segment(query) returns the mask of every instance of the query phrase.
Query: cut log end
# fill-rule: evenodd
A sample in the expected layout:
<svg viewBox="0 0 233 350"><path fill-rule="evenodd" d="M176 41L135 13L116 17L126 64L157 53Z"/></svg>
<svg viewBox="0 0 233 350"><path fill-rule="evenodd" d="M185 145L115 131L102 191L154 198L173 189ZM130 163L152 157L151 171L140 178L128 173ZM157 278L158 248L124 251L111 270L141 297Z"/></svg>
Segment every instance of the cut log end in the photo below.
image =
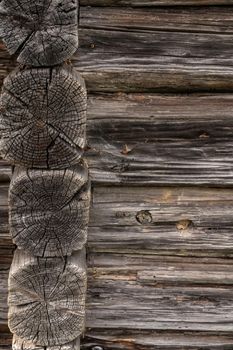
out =
<svg viewBox="0 0 233 350"><path fill-rule="evenodd" d="M83 153L86 142L86 116L87 96L84 82L80 75L74 71L71 67L57 67L48 69L33 69L19 70L15 71L6 78L4 82L3 90L0 101L1 108L0 121L0 128L1 138L0 147L2 155L5 159L9 160L15 164L21 165L30 168L47 168L52 169L69 167L78 161Z"/></svg>
<svg viewBox="0 0 233 350"><path fill-rule="evenodd" d="M11 54L17 54L17 58L18 62L32 66L51 66L59 64L70 58L74 54L78 47L78 0L49 0L33 2L29 2L25 0L12 1L4 0L0 2L0 35Z"/></svg>
<svg viewBox="0 0 233 350"><path fill-rule="evenodd" d="M13 336L12 349L13 350L45 350L45 347L43 346L38 346L33 343L34 342L29 341L25 341L25 340L20 338L15 335ZM46 347L46 350L80 350L80 338L77 338L73 341L63 345L53 346Z"/></svg>
<svg viewBox="0 0 233 350"><path fill-rule="evenodd" d="M64 344L74 340L81 335L84 329L85 307L86 279L85 256L85 251L77 252L67 259L57 258L50 259L42 258L35 258L19 250L16 250L10 272L9 279L9 294L8 298L9 310L8 318L9 322L9 328L16 336L40 346L52 346Z"/></svg>
<svg viewBox="0 0 233 350"><path fill-rule="evenodd" d="M14 242L18 247L27 251L36 256L42 257L65 256L70 255L73 250L81 249L86 242L89 217L90 195L90 186L88 180L88 171L86 165L80 164L65 170L28 170L16 167L12 180L9 194L10 216L10 230Z"/></svg>

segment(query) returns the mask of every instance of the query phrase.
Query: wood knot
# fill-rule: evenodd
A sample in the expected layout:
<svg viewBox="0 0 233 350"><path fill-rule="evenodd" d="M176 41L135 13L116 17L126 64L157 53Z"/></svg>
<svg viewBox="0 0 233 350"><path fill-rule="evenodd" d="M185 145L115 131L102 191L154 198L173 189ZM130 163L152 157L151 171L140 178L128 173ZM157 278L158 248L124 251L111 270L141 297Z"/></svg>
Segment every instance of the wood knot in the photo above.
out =
<svg viewBox="0 0 233 350"><path fill-rule="evenodd" d="M192 224L192 221L187 219L183 220L181 220L176 223L176 228L181 231L188 229Z"/></svg>
<svg viewBox="0 0 233 350"><path fill-rule="evenodd" d="M147 210L141 210L143 211L139 211L136 215L136 219L139 223L143 225L148 224L152 222L152 217L151 213Z"/></svg>

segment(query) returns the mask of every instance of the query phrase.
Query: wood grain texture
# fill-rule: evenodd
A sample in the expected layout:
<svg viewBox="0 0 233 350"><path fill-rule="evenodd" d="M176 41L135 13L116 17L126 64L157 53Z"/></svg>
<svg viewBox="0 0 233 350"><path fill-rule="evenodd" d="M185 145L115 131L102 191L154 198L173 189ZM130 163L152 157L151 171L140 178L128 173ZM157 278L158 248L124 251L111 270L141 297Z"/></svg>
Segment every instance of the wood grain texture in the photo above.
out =
<svg viewBox="0 0 233 350"><path fill-rule="evenodd" d="M61 1L55 0L49 0L33 2L29 2L25 0L16 0L12 1L2 0L0 6L0 36L6 44L10 54L16 54L18 62L29 65L36 66L52 66L63 62L67 59L71 57L78 47L78 4L77 0L65 0Z"/></svg>
<svg viewBox="0 0 233 350"><path fill-rule="evenodd" d="M13 338L12 346L12 350L45 350L45 347L43 346L38 346L29 341L25 341L14 335ZM46 347L46 350L80 350L80 338L78 338L73 341L67 344L55 346L52 346Z"/></svg>
<svg viewBox="0 0 233 350"><path fill-rule="evenodd" d="M105 8L99 9L83 9L81 13L81 26L80 37L81 45L78 56L73 57L75 64L84 74L89 90L98 91L178 91L216 90L221 91L232 90L231 80L232 72L231 59L232 55L231 36L232 19L231 8L196 8L187 9L128 9L111 9Z"/></svg>
<svg viewBox="0 0 233 350"><path fill-rule="evenodd" d="M202 332L199 344L209 337L211 342L211 336L219 334L220 338L229 335L232 344L232 261L208 258L204 259L189 258L175 259L158 257L151 255L111 253L104 252L98 253L89 250L88 259L88 287L86 333L86 338L83 343L91 343L90 338L95 345L100 345L106 342L111 349L110 344L121 346L121 339L126 341L127 335L131 334L132 344L132 349L136 349L140 343L146 347L150 345L149 340L146 336L143 344L143 335L155 337L155 345L159 341L156 337L160 338L163 346L167 343L168 349L173 348L167 338L173 331L176 347L179 339L181 343L190 336L192 347L195 343L191 335L196 336L198 345L198 332ZM190 278L182 281L179 277L175 282L171 272L183 270L184 275L190 273ZM151 266L157 267L154 270L155 277L153 283L141 278L151 271ZM6 322L6 304L1 304L0 314L2 322ZM7 284L6 277L2 279L2 283ZM107 336L109 336L110 345L107 342ZM188 343L184 344L188 350ZM219 279L216 284L217 275Z"/></svg>
<svg viewBox="0 0 233 350"><path fill-rule="evenodd" d="M185 185L232 186L233 182L232 174L233 166L232 158L233 146L232 142L233 128L232 118L233 98L231 94L212 95L208 94L174 95L146 94L104 94L106 95L90 96L88 103L88 122L87 126L89 150L85 154L89 164L91 177L94 183L146 185Z"/></svg>
<svg viewBox="0 0 233 350"><path fill-rule="evenodd" d="M184 188L161 188L153 187L147 188L139 187L99 187L93 189L93 202L91 208L90 219L88 231L88 247L95 252L113 252L159 255L163 256L228 258L232 258L233 232L232 218L233 202L233 189L209 189L188 187ZM8 224L7 187L0 187L0 206L2 221L0 227L0 247L2 255L0 262L11 258L13 246L10 239Z"/></svg>
<svg viewBox="0 0 233 350"><path fill-rule="evenodd" d="M11 182L9 195L10 217L9 224L12 237L15 244L19 247L28 251L33 255L43 257L63 256L70 255L73 250L81 249L86 242L87 236L87 228L89 216L90 188L88 181L88 171L85 164L79 164L72 168L68 168L64 170L30 170L22 168L16 168Z"/></svg>
<svg viewBox="0 0 233 350"><path fill-rule="evenodd" d="M0 131L1 135L0 148L3 157L7 159L12 163L22 165L29 168L64 168L77 162L81 156L86 143L86 93L85 84L80 75L73 70L71 66L57 68L16 70L5 79L0 100L1 111L0 118Z"/></svg>
<svg viewBox="0 0 233 350"><path fill-rule="evenodd" d="M210 5L208 6L217 5L232 5L233 1L231 0L80 0L80 4L83 6L101 6L106 7L110 6L123 7L147 7L168 6L203 6Z"/></svg>
<svg viewBox="0 0 233 350"><path fill-rule="evenodd" d="M225 7L199 7L176 8L124 9L125 13L121 8L89 7L82 7L80 22L80 47L73 59L74 64L85 78L89 92L104 91L141 91L180 91L184 92L191 91L233 91L233 72L231 62L233 53L231 28L233 23L231 6ZM14 64L5 51L1 49L0 58L0 78L5 77Z"/></svg>
<svg viewBox="0 0 233 350"><path fill-rule="evenodd" d="M85 261L86 257L85 250L74 253L70 258L55 258L51 259L41 258L36 258L20 250L16 250L9 274L9 288L8 303L9 307L8 320L11 332L19 337L32 342L37 345L46 346L52 346L64 344L77 338L84 331L86 280Z"/></svg>
<svg viewBox="0 0 233 350"><path fill-rule="evenodd" d="M88 148L84 154L89 164L91 178L94 184L120 184L173 186L182 185L200 185L228 187L233 185L232 171L233 167L232 156L233 146L232 142L233 130L232 116L233 94L193 94L187 95L165 94L99 94L97 95L89 95L88 104L87 132ZM9 166L1 160L2 179L8 180L11 171Z"/></svg>

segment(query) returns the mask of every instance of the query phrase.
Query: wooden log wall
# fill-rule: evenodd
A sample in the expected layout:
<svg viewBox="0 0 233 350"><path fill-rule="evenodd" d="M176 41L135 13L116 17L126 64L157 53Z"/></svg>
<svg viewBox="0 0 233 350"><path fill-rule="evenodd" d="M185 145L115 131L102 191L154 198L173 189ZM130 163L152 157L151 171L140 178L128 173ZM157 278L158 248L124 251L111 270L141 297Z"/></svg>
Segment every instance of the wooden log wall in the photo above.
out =
<svg viewBox="0 0 233 350"><path fill-rule="evenodd" d="M232 144L233 126L232 118L233 108L232 32L233 22L232 0L82 0L80 13L79 50L72 59L73 65L85 78L89 92L87 120L87 132L88 146L85 152L93 185L88 240L88 277L87 314L85 335L81 340L83 350L125 350L184 349L229 350L233 348L233 176ZM7 327L7 280L13 252L15 248L9 235L7 195L11 170L10 164L1 159L0 166L0 263L0 312L1 350L10 349L12 340ZM15 66L15 62L1 45L0 76L2 81ZM26 350L31 347L21 339L14 339L19 350L22 343ZM58 350L65 350L79 346L73 342Z"/></svg>
<svg viewBox="0 0 233 350"><path fill-rule="evenodd" d="M8 283L8 326L13 335L12 350L52 349L80 350L80 338L85 328L85 307L87 282L86 263L86 245L90 200L90 187L87 164L82 158L86 142L86 118L87 96L84 80L67 61L78 48L78 30L79 4L77 0L27 2L23 0L11 2L4 0L0 2L0 34L8 50L20 65L4 80L0 100L0 129L1 133L0 150L3 158L14 165L13 174L9 190L9 229L13 241L17 246L9 272Z"/></svg>

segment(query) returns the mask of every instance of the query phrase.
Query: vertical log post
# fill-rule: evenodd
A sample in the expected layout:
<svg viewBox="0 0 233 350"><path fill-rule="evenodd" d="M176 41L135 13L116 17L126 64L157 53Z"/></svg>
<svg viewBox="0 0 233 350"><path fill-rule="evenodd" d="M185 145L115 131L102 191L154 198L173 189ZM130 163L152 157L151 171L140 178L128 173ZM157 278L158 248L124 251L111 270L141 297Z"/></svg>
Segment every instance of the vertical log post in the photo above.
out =
<svg viewBox="0 0 233 350"><path fill-rule="evenodd" d="M89 215L90 197L90 186L87 166L82 157L86 142L86 114L87 96L84 81L71 65L65 63L78 48L78 27L79 9L77 0L39 0L35 1L21 0L1 0L0 5L0 35L10 53L15 55L20 66L4 80L0 101L0 150L3 157L15 165L9 192L10 220L10 231L14 242L18 247L15 252L9 276L9 293L8 297L9 313L9 327L13 334L12 350L80 350L80 335L84 332L85 320L85 304L86 284L85 247Z"/></svg>

